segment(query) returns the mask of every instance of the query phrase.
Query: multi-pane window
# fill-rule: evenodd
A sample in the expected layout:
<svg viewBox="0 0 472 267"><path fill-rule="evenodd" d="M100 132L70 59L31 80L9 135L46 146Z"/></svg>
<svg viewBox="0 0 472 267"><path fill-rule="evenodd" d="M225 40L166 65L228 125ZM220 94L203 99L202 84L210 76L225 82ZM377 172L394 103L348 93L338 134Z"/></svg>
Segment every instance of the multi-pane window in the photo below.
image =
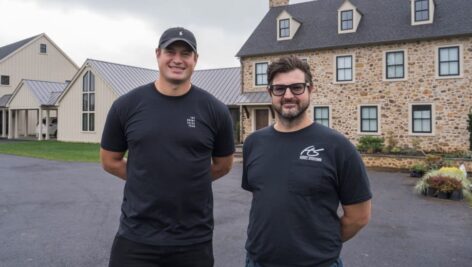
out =
<svg viewBox="0 0 472 267"><path fill-rule="evenodd" d="M279 36L280 38L289 37L290 35L290 20L288 19L283 19L279 20Z"/></svg>
<svg viewBox="0 0 472 267"><path fill-rule="evenodd" d="M404 74L405 67L404 58L404 53L403 51L400 51L396 52L387 52L386 55L386 78L389 79L400 79L405 77Z"/></svg>
<svg viewBox="0 0 472 267"><path fill-rule="evenodd" d="M361 132L378 132L378 110L377 106L364 106L360 108L360 112L361 118L360 117L361 125Z"/></svg>
<svg viewBox="0 0 472 267"><path fill-rule="evenodd" d="M353 56L337 56L336 59L336 81L352 81L353 79L352 57Z"/></svg>
<svg viewBox="0 0 472 267"><path fill-rule="evenodd" d="M412 132L415 133L432 133L432 106L430 105L413 105L412 108Z"/></svg>
<svg viewBox="0 0 472 267"><path fill-rule="evenodd" d="M429 20L429 0L415 0L415 21L425 21Z"/></svg>
<svg viewBox="0 0 472 267"><path fill-rule="evenodd" d="M326 126L329 127L329 107L314 107L314 121L318 123Z"/></svg>
<svg viewBox="0 0 472 267"><path fill-rule="evenodd" d="M40 44L40 53L42 54L46 54L47 52L47 45L45 44Z"/></svg>
<svg viewBox="0 0 472 267"><path fill-rule="evenodd" d="M256 63L255 66L256 71L255 74L255 85L257 86L266 85L268 84L267 77L267 73L268 63L266 62L262 63Z"/></svg>
<svg viewBox="0 0 472 267"><path fill-rule="evenodd" d="M0 82L1 85L10 85L10 76L5 75L1 75Z"/></svg>
<svg viewBox="0 0 472 267"><path fill-rule="evenodd" d="M453 47L449 47L439 48L439 76L456 76L460 74L459 46L455 46Z"/></svg>
<svg viewBox="0 0 472 267"><path fill-rule="evenodd" d="M83 82L82 105L82 131L95 131L95 78L93 74L89 71L87 71L83 78Z"/></svg>
<svg viewBox="0 0 472 267"><path fill-rule="evenodd" d="M353 11L351 10L347 10L349 11L342 11L341 14L341 30L352 30L353 28Z"/></svg>

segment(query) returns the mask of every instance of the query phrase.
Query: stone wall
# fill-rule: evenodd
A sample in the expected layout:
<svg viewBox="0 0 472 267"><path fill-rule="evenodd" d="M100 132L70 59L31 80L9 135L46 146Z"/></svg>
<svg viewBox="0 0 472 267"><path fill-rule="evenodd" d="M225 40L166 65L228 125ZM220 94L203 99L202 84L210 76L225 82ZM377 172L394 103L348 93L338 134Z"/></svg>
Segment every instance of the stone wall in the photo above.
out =
<svg viewBox="0 0 472 267"><path fill-rule="evenodd" d="M340 49L324 50L294 54L302 58L306 58L314 75L315 92L311 97L311 104L316 105L330 105L331 127L348 136L355 144L364 133L360 133L359 105L379 105L379 132L375 134L395 141L399 147L413 147L414 144L425 151L440 151L447 152L467 150L469 146L467 124L467 115L472 105L472 37L462 37L428 41L421 41ZM450 46L452 45L461 45L462 74L461 78L437 79L437 46ZM433 104L433 134L411 134L411 104L424 104ZM392 51L401 50L405 51L406 68L407 74L405 79L400 81L387 81L383 78L385 65L384 59L385 51ZM263 87L254 87L254 63L262 61L273 61L282 55L242 58L243 92L264 91ZM355 81L348 83L335 83L335 55L353 54L354 58L354 73ZM313 117L313 109L309 108L310 116ZM246 138L248 132L241 137Z"/></svg>
<svg viewBox="0 0 472 267"><path fill-rule="evenodd" d="M408 170L412 165L421 163L426 165L425 157L398 156L398 155L393 156L385 155L373 155L363 154L362 158L366 167L387 168L395 169ZM469 173L472 172L472 160L456 159L446 159L451 162L451 166L458 167L463 163L466 169Z"/></svg>

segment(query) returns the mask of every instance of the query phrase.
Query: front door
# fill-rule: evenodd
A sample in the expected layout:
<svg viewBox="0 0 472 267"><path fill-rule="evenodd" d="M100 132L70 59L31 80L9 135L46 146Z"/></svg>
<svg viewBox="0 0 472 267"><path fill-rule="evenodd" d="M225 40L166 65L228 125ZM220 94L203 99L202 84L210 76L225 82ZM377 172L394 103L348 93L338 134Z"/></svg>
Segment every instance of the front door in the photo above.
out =
<svg viewBox="0 0 472 267"><path fill-rule="evenodd" d="M269 124L269 110L267 109L256 109L255 112L255 130L259 130L260 129L268 126Z"/></svg>

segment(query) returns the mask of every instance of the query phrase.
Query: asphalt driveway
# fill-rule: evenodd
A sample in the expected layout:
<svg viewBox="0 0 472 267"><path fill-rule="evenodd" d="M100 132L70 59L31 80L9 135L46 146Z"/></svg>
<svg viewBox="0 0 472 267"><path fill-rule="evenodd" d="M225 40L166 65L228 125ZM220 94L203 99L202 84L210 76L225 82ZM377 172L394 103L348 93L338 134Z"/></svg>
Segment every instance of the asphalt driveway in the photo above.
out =
<svg viewBox="0 0 472 267"><path fill-rule="evenodd" d="M42 266L107 266L110 246L118 226L123 186L122 181L103 172L98 164L82 163L68 163L4 155L0 155L0 267ZM469 266L472 261L472 210L465 203L427 198L412 193L412 186L416 180L404 173L382 172L370 170L369 173L374 194L372 222L356 238L346 243L342 255L346 266L414 266L419 267L452 266ZM241 164L237 163L231 173L214 184L215 216L214 253L217 267L243 267L245 232L247 225L251 195L240 188Z"/></svg>

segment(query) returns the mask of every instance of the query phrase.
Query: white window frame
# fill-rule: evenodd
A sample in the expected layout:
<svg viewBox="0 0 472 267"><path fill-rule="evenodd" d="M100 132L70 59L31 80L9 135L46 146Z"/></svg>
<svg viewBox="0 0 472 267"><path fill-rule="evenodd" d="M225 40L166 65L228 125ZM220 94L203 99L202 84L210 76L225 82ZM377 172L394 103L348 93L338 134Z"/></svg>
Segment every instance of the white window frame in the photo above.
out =
<svg viewBox="0 0 472 267"><path fill-rule="evenodd" d="M433 0L428 0L429 10L429 18L428 20L420 21L416 21L415 18L415 6L416 0L411 0L411 25L415 26L417 25L432 24L434 20L434 15L435 5Z"/></svg>
<svg viewBox="0 0 472 267"><path fill-rule="evenodd" d="M270 62L268 61L257 61L259 62L254 62L253 67L254 72L253 79L253 87L260 88L267 88L268 84L268 76L266 72L267 78L267 84L263 85L259 85L256 83L257 79L257 64L261 64L266 63L268 68Z"/></svg>
<svg viewBox="0 0 472 267"><path fill-rule="evenodd" d="M381 121L381 105L379 104L372 104L364 103L357 106L358 113L358 120L357 118L358 124L358 132L357 130L358 135L365 135L378 136L382 134L381 127L382 126ZM361 107L376 107L377 109L377 131L375 132L364 132L363 133L361 123L362 125L362 116L361 111L362 111Z"/></svg>
<svg viewBox="0 0 472 267"><path fill-rule="evenodd" d="M313 121L316 121L315 115L316 117L315 108L328 108L328 127L331 128L332 128L332 109L331 105L327 105L318 104L314 105L313 106Z"/></svg>
<svg viewBox="0 0 472 267"><path fill-rule="evenodd" d="M382 73L383 81L386 82L393 82L404 81L408 80L408 53L406 49L396 49L392 50L388 50L383 52L383 66ZM404 56L404 77L402 78L387 78L387 53L391 53L392 52L403 52Z"/></svg>
<svg viewBox="0 0 472 267"><path fill-rule="evenodd" d="M337 24L338 34L353 33L357 31L359 25L362 18L362 14L359 11L356 6L355 6L349 1L344 1L344 2L338 10L337 13ZM342 30L342 12L344 12L345 11L352 11L352 29L344 30Z"/></svg>
<svg viewBox="0 0 472 267"><path fill-rule="evenodd" d="M435 124L436 126L435 113L436 113L435 108L435 104L430 102L426 102L422 103L420 102L417 102L413 103L409 103L408 120L409 124L408 125L408 134L411 136L435 136L436 134L436 129ZM414 133L413 130L413 113L412 115L413 110L413 106L417 106L415 105L430 105L431 107L431 133Z"/></svg>
<svg viewBox="0 0 472 267"><path fill-rule="evenodd" d="M450 79L463 78L464 68L463 44L449 44L448 45L444 45L438 46L435 48L435 78L438 79ZM440 68L439 55L439 50L442 48L451 48L453 47L458 47L459 56L459 75L444 76L440 76L439 73Z"/></svg>
<svg viewBox="0 0 472 267"><path fill-rule="evenodd" d="M268 126L270 125L272 120L271 119L271 112L270 108L266 107L253 107L251 111L251 115L252 119L251 120L252 127L252 132L256 131L256 110L267 110L268 112L268 120L267 124Z"/></svg>
<svg viewBox="0 0 472 267"><path fill-rule="evenodd" d="M355 75L356 71L355 66L355 61L356 59L355 54L337 54L339 55L334 55L333 63L334 69L334 79L333 83L336 84L344 84L355 83L356 79ZM347 56L351 56L352 60L352 80L348 81L338 81L337 76L337 58L340 57L345 57Z"/></svg>
<svg viewBox="0 0 472 267"><path fill-rule="evenodd" d="M277 34L276 32L277 41L284 41L293 39L293 38L300 27L301 25L296 19L295 20L291 14L290 14L285 10L284 10L277 16L276 21L277 26L276 24ZM280 21L288 19L289 21L289 29L288 27L289 35L281 38L280 34Z"/></svg>

